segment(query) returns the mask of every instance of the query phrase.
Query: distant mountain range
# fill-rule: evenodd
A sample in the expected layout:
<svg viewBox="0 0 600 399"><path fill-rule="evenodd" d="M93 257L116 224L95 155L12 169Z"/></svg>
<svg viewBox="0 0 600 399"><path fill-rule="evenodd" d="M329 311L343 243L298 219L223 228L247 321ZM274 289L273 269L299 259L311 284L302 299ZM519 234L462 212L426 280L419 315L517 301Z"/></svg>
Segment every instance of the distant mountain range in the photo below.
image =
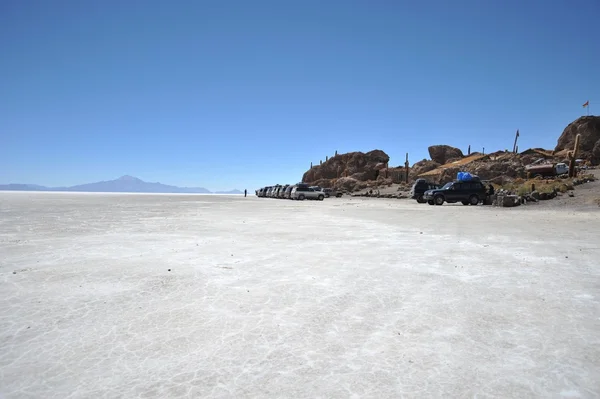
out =
<svg viewBox="0 0 600 399"><path fill-rule="evenodd" d="M180 187L156 183L147 182L135 177L126 175L114 180L104 181L79 185L68 187L48 187L32 184L12 184L0 185L0 191L50 191L73 192L112 192L135 193L204 193L208 194L212 192L205 188L199 187ZM230 191L222 191L214 192L214 194L243 194L243 192L235 189Z"/></svg>

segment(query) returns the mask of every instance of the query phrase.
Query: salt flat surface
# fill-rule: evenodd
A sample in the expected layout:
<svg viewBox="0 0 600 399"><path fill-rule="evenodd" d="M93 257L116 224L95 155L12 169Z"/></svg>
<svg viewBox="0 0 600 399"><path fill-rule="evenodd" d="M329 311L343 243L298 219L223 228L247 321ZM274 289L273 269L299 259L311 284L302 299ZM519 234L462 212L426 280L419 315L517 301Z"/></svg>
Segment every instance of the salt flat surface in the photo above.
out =
<svg viewBox="0 0 600 399"><path fill-rule="evenodd" d="M412 201L343 199L308 202L221 196L117 195L57 193L0 193L0 398L97 398L260 397L311 398L398 397L421 398L600 397L600 213L478 207L419 205Z"/></svg>

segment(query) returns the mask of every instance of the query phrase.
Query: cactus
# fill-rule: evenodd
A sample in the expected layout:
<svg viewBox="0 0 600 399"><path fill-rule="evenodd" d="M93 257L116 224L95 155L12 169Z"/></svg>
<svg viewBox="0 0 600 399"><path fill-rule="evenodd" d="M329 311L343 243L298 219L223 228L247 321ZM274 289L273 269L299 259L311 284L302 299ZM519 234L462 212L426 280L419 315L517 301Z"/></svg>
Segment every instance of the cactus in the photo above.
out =
<svg viewBox="0 0 600 399"><path fill-rule="evenodd" d="M408 160L409 155L410 154L406 153L405 168L405 173L406 171L405 178L405 182L408 183L409 179L409 158Z"/></svg>
<svg viewBox="0 0 600 399"><path fill-rule="evenodd" d="M568 155L569 161L569 177L572 177L571 178L575 176L576 161L578 154L579 150L580 138L580 134L577 134L575 140L574 148L573 151L569 151L567 155Z"/></svg>
<svg viewBox="0 0 600 399"><path fill-rule="evenodd" d="M326 154L326 163L328 160L328 156Z"/></svg>
<svg viewBox="0 0 600 399"><path fill-rule="evenodd" d="M320 165L322 165L322 160L320 160Z"/></svg>
<svg viewBox="0 0 600 399"><path fill-rule="evenodd" d="M310 168L312 169L313 168L313 164L311 161Z"/></svg>
<svg viewBox="0 0 600 399"><path fill-rule="evenodd" d="M339 155L338 154L337 149L335 152L335 156Z"/></svg>
<svg viewBox="0 0 600 399"><path fill-rule="evenodd" d="M469 144L468 149L468 155L472 154L471 153L471 147Z"/></svg>

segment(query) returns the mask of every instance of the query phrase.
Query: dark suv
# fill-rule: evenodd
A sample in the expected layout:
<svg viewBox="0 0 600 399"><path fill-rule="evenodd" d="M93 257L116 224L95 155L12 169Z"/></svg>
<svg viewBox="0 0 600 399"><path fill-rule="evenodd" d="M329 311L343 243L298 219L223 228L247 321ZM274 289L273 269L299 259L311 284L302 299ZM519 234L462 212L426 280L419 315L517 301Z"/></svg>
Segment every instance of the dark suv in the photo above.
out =
<svg viewBox="0 0 600 399"><path fill-rule="evenodd" d="M423 196L426 191L430 190L439 189L441 186L437 184L433 183L421 178L422 179L417 179L411 189L410 194L410 199L415 199L419 203L423 203L427 202Z"/></svg>
<svg viewBox="0 0 600 399"><path fill-rule="evenodd" d="M487 195L487 189L480 181L475 180L471 181L456 181L448 183L439 189L429 190L424 193L423 198L431 205L441 205L445 202L452 203L460 202L464 205L476 205L485 200Z"/></svg>

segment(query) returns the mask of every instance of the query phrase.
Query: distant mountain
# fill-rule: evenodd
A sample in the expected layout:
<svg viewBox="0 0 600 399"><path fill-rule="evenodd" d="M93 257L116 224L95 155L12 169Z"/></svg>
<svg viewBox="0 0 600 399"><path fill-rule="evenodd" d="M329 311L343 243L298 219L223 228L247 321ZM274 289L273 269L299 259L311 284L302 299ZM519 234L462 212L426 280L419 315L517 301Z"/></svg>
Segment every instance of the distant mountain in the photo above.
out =
<svg viewBox="0 0 600 399"><path fill-rule="evenodd" d="M46 191L50 190L46 187L32 184L8 184L4 185L0 185L0 190L9 191Z"/></svg>
<svg viewBox="0 0 600 399"><path fill-rule="evenodd" d="M31 184L14 184L0 185L0 190L9 191L55 191L78 192L118 192L141 193L212 193L205 188L199 187L180 187L158 183L147 182L135 177L126 175L114 180L104 181L79 185L68 187L54 187L54 188ZM242 194L238 189L226 192L220 192L216 194Z"/></svg>

